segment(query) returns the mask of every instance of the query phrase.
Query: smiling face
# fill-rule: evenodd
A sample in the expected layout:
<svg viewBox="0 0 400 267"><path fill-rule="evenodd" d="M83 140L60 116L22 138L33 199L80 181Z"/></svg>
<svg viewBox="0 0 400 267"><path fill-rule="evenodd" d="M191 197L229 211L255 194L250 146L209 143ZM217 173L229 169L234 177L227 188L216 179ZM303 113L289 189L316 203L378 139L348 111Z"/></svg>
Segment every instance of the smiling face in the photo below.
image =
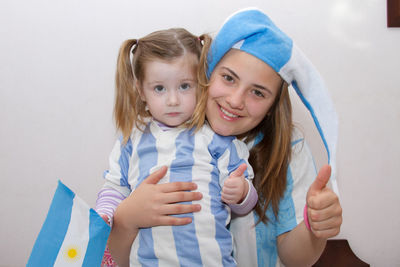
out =
<svg viewBox="0 0 400 267"><path fill-rule="evenodd" d="M282 85L282 79L271 67L259 59L245 52L235 49L231 49L221 60L216 67L211 75L206 111L207 119L214 131L221 135L239 135L248 132L259 124L269 112Z"/></svg>
<svg viewBox="0 0 400 267"><path fill-rule="evenodd" d="M197 59L195 55L187 54L171 61L154 60L146 63L145 68L144 79L141 85L141 99L146 103L153 118L160 122L172 127L180 125L190 119L196 104L196 94L197 86L196 71Z"/></svg>

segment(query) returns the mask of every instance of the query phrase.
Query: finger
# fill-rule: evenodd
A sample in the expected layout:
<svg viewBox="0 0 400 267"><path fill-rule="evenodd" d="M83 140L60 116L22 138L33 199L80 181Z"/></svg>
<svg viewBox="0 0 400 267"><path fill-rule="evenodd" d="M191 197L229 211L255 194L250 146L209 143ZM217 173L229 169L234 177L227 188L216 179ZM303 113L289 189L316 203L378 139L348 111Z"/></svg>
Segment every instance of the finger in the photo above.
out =
<svg viewBox="0 0 400 267"><path fill-rule="evenodd" d="M322 221L314 221L310 220L309 222L312 229L316 231L323 231L336 228L340 228L342 221L342 217L340 216L334 216Z"/></svg>
<svg viewBox="0 0 400 267"><path fill-rule="evenodd" d="M244 180L246 179L242 176L240 176L244 178L240 179L238 178L232 179L233 178L227 179L225 180L223 186L223 191L226 188L236 189L241 188L242 185L243 187L243 183L248 183Z"/></svg>
<svg viewBox="0 0 400 267"><path fill-rule="evenodd" d="M192 219L189 217L183 217L183 218L171 216L165 216L161 217L158 224L154 226L173 226L184 225L188 224L192 222Z"/></svg>
<svg viewBox="0 0 400 267"><path fill-rule="evenodd" d="M334 228L330 229L321 231L316 230L312 230L313 234L318 238L322 238L327 239L333 237L334 237L339 234L340 230L340 228Z"/></svg>
<svg viewBox="0 0 400 267"><path fill-rule="evenodd" d="M176 192L166 193L162 195L162 202L166 204L174 203L185 202L196 201L202 199L202 193L198 192L186 192L182 191L180 192Z"/></svg>
<svg viewBox="0 0 400 267"><path fill-rule="evenodd" d="M169 183L158 185L161 192L168 193L172 192L187 191L192 191L197 189L197 185L195 183L191 182L171 182L173 183Z"/></svg>
<svg viewBox="0 0 400 267"><path fill-rule="evenodd" d="M199 204L167 204L169 205L164 205L162 208L162 213L166 215L170 215L175 214L173 215L179 214L183 214L197 212L201 210L201 205Z"/></svg>
<svg viewBox="0 0 400 267"><path fill-rule="evenodd" d="M231 194L222 193L221 196L221 200L223 200L225 202L230 201L230 202L235 200L235 196Z"/></svg>
<svg viewBox="0 0 400 267"><path fill-rule="evenodd" d="M104 214L100 215L103 220L108 224L110 224L110 220L108 216Z"/></svg>
<svg viewBox="0 0 400 267"><path fill-rule="evenodd" d="M315 180L310 187L308 193L308 195L314 195L321 191L325 187L329 180L331 173L331 169L330 165L324 165L320 170Z"/></svg>
<svg viewBox="0 0 400 267"><path fill-rule="evenodd" d="M156 184L164 177L166 173L168 168L166 166L162 166L162 167L148 176L143 182L143 183L150 184Z"/></svg>
<svg viewBox="0 0 400 267"><path fill-rule="evenodd" d="M221 196L221 201L222 201L227 204L234 204L237 203L233 200L225 199L222 197Z"/></svg>
<svg viewBox="0 0 400 267"><path fill-rule="evenodd" d="M238 177L242 176L247 168L247 164L245 163L242 164L234 171L230 174L230 177Z"/></svg>
<svg viewBox="0 0 400 267"><path fill-rule="evenodd" d="M222 193L225 194L231 194L229 195L239 194L239 190L235 187L223 187Z"/></svg>
<svg viewBox="0 0 400 267"><path fill-rule="evenodd" d="M308 212L310 221L316 222L320 222L325 221L333 217L341 217L342 215L342 209L340 205L339 205L333 204L335 205L330 205L329 207L319 210L311 209L313 208L308 208Z"/></svg>
<svg viewBox="0 0 400 267"><path fill-rule="evenodd" d="M309 208L316 210L320 210L328 208L329 206L337 204L339 206L340 206L339 201L337 196L330 188L326 187L317 195L310 196L307 201L307 204Z"/></svg>

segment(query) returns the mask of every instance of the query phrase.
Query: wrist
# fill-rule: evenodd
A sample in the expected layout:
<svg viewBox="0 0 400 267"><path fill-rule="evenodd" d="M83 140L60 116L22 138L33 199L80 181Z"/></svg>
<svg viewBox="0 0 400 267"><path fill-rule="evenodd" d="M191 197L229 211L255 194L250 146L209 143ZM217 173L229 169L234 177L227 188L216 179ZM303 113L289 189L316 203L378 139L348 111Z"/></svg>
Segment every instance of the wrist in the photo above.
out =
<svg viewBox="0 0 400 267"><path fill-rule="evenodd" d="M242 195L238 203L236 204L239 204L243 202L246 198L248 194L249 190L249 181L247 179L243 179L243 188Z"/></svg>
<svg viewBox="0 0 400 267"><path fill-rule="evenodd" d="M306 228L310 231L311 231L311 227L309 222L308 213L308 207L306 203L303 211L303 218Z"/></svg>
<svg viewBox="0 0 400 267"><path fill-rule="evenodd" d="M124 206L122 202L121 204L123 205L119 205L116 210L113 217L113 224L114 228L116 226L126 233L130 233L134 234L138 232L139 228L133 221L125 215L130 213L125 212Z"/></svg>

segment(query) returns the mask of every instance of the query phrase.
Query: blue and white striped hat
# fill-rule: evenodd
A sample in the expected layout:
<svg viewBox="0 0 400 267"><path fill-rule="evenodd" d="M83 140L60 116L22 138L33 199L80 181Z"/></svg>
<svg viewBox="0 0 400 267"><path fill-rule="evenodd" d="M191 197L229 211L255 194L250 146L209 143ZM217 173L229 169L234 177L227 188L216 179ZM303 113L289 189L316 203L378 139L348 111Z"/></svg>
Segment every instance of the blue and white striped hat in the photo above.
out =
<svg viewBox="0 0 400 267"><path fill-rule="evenodd" d="M336 149L338 130L338 121L334 106L322 79L318 72L312 64L298 47L294 44L292 40L275 25L268 16L258 9L251 8L238 11L233 14L227 19L215 38L212 43L208 57L208 69L207 76L210 77L212 72L218 63L227 52L232 48L240 49L262 60L274 69L287 83L293 87L313 118L327 151L329 163L332 167L331 183L335 192L338 193L337 184L335 178L335 165Z"/></svg>

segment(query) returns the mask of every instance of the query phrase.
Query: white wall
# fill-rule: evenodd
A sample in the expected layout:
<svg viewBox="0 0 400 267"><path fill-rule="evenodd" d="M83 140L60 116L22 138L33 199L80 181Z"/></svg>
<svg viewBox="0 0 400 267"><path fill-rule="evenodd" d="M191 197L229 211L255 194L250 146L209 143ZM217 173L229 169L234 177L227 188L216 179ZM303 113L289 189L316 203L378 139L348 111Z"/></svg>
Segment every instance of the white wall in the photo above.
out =
<svg viewBox="0 0 400 267"><path fill-rule="evenodd" d="M354 251L372 266L400 266L400 203L398 166L400 157L400 143L398 139L400 113L399 62L400 29L386 28L386 1L371 0L297 1L272 0L268 1L211 0L195 1L173 0L165 1L35 0L3 0L0 5L0 133L1 206L0 235L1 266L24 266L49 207L59 178L93 207L96 197L96 193L102 183L102 173L107 167L107 158L115 138L115 132L112 120L113 82L118 46L127 38L138 37L157 29L181 26L195 33L215 32L227 16L238 9L247 6L258 6L267 12L299 45L319 69L331 91L340 119L340 134L338 152L338 180L344 212L344 221L340 238L348 239ZM305 123L304 128L317 158L318 166L324 162L322 150L304 110L296 106L296 119Z"/></svg>

